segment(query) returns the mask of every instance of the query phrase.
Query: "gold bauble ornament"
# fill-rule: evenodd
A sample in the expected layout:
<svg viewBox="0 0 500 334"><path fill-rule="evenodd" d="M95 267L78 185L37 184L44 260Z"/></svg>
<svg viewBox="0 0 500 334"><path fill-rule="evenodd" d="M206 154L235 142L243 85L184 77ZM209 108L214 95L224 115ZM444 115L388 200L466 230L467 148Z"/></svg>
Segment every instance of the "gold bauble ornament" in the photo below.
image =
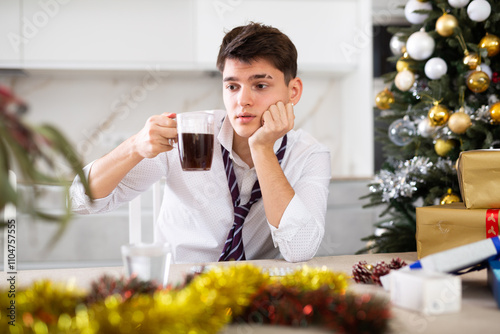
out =
<svg viewBox="0 0 500 334"><path fill-rule="evenodd" d="M373 269L373 265L369 264L365 264L364 266L367 270L371 272Z"/></svg>
<svg viewBox="0 0 500 334"><path fill-rule="evenodd" d="M453 193L452 189L450 187L447 191L447 193L441 197L440 202L441 205L449 204L462 201L461 200L461 199L457 194Z"/></svg>
<svg viewBox="0 0 500 334"><path fill-rule="evenodd" d="M476 71L472 72L467 78L466 82L467 86L472 92L477 93L481 93L487 90L489 86L490 82L489 76L478 67Z"/></svg>
<svg viewBox="0 0 500 334"><path fill-rule="evenodd" d="M442 157L446 157L449 152L454 148L455 144L454 140L448 139L437 139L434 146L437 154Z"/></svg>
<svg viewBox="0 0 500 334"><path fill-rule="evenodd" d="M486 34L481 40L478 46L481 48L483 48L487 49L488 55L488 57L492 57L496 55L500 52L500 38L495 35L490 34L486 33Z"/></svg>
<svg viewBox="0 0 500 334"><path fill-rule="evenodd" d="M397 72L400 72L406 70L411 70L411 66L412 60L409 56L405 46L403 46L402 49L403 56L400 58L399 59L396 64L396 68Z"/></svg>
<svg viewBox="0 0 500 334"><path fill-rule="evenodd" d="M435 29L438 33L438 34L444 37L448 37L454 34L454 28L458 27L458 20L452 15L445 13L436 21L436 24Z"/></svg>
<svg viewBox="0 0 500 334"><path fill-rule="evenodd" d="M395 101L393 93L387 89L387 86L383 91L379 92L376 96L375 101L376 106L380 109L383 110L389 109L391 105Z"/></svg>
<svg viewBox="0 0 500 334"><path fill-rule="evenodd" d="M471 125L472 124L470 116L464 112L459 110L450 116L448 122L448 126L451 131L457 134L462 134L466 132L466 131Z"/></svg>
<svg viewBox="0 0 500 334"><path fill-rule="evenodd" d="M396 64L396 68L397 72L400 72L406 70L410 70L410 64L408 58L401 57L397 62Z"/></svg>
<svg viewBox="0 0 500 334"><path fill-rule="evenodd" d="M494 103L490 108L489 113L490 111L491 121L496 124L500 124L500 102L496 102L498 103Z"/></svg>
<svg viewBox="0 0 500 334"><path fill-rule="evenodd" d="M440 126L446 124L449 118L449 111L447 107L437 104L436 104L429 110L428 115L428 117L430 121L433 126Z"/></svg>
<svg viewBox="0 0 500 334"><path fill-rule="evenodd" d="M463 63L469 67L469 69L474 70L478 66L480 62L480 58L479 55L473 52L471 52L465 51L465 56L463 59Z"/></svg>

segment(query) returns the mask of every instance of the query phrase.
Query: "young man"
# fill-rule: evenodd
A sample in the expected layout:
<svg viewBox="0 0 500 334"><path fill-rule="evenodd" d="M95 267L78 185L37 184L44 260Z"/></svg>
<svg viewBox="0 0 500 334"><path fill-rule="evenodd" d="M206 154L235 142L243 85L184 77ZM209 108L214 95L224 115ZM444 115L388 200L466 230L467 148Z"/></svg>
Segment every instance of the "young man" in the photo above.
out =
<svg viewBox="0 0 500 334"><path fill-rule="evenodd" d="M141 131L124 142L111 152L86 167L94 201L91 203L77 179L72 187L73 208L78 213L92 213L109 211L139 195L162 177L167 177L162 205L155 229L155 241L169 242L172 246L176 263L273 258L281 257L290 262L306 261L314 256L323 238L330 172L330 157L328 149L302 130L294 131L294 106L299 102L303 89L301 79L297 77L297 50L287 36L272 27L252 23L233 29L224 37L217 60L217 66L222 74L223 96L226 111L214 111L216 121L215 132L214 154L211 171L185 172L181 169L177 149L173 149L172 142L177 136L175 114L163 114L150 117Z"/></svg>

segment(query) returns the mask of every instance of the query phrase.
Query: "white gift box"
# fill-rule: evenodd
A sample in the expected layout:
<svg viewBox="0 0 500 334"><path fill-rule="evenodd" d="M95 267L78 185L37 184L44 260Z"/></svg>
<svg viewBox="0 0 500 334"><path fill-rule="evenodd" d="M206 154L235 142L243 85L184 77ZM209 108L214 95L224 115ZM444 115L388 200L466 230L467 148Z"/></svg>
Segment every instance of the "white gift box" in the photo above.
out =
<svg viewBox="0 0 500 334"><path fill-rule="evenodd" d="M423 270L414 270L410 271L402 270L392 271L388 276L390 291L391 302L396 306L416 311L429 315L435 315L460 311L461 305L461 279L454 275Z"/></svg>

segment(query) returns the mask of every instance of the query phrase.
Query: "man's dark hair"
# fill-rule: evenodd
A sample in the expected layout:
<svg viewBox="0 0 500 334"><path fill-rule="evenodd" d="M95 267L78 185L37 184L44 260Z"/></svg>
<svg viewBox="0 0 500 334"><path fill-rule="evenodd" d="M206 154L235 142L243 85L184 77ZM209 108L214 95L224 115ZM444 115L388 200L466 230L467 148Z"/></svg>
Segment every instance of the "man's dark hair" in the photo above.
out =
<svg viewBox="0 0 500 334"><path fill-rule="evenodd" d="M223 39L219 52L217 60L217 67L221 73L223 73L226 59L235 59L247 63L257 60L262 59L269 61L274 67L283 72L286 84L297 75L297 51L294 45L288 37L276 28L253 22L247 25L236 27L227 33Z"/></svg>

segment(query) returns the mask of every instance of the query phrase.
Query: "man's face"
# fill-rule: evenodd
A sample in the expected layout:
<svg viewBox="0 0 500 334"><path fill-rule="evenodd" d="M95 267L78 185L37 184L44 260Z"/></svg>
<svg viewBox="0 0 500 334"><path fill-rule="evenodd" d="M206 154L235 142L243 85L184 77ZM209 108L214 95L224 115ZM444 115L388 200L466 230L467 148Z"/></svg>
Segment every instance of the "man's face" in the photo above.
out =
<svg viewBox="0 0 500 334"><path fill-rule="evenodd" d="M253 61L249 64L233 59L227 59L225 65L223 73L223 97L228 117L236 134L244 138L249 138L261 125L261 118L263 113L272 105L280 101L286 104L290 100L291 88L285 84L283 73L266 60L261 59Z"/></svg>

